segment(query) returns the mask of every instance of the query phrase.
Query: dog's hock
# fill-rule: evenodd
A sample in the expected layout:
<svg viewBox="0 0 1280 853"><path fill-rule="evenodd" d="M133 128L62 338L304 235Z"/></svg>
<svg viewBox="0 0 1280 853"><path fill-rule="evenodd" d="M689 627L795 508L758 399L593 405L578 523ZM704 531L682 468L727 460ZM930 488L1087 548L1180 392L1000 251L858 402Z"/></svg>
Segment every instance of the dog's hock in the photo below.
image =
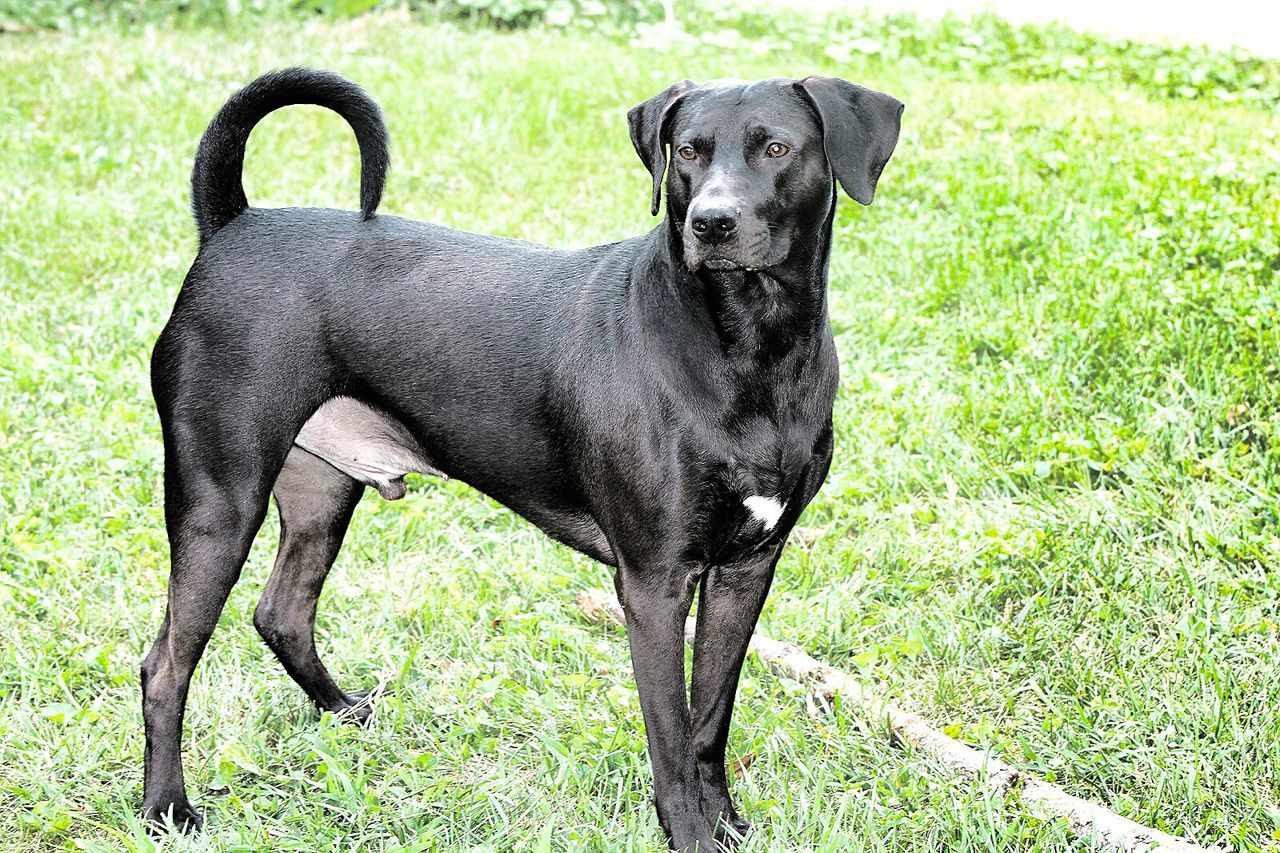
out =
<svg viewBox="0 0 1280 853"><path fill-rule="evenodd" d="M776 497L768 497L756 495L744 499L743 504L756 520L763 522L765 530L772 530L777 524L780 519L785 507Z"/></svg>

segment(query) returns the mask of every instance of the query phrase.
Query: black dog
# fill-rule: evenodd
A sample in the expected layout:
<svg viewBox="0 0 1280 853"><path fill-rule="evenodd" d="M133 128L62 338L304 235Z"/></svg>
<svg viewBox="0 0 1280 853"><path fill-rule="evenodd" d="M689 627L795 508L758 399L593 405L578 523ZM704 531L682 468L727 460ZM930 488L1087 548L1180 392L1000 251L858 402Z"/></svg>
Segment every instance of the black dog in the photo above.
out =
<svg viewBox="0 0 1280 853"><path fill-rule="evenodd" d="M189 681L275 493L283 533L279 553L253 622L290 674L320 708L365 719L368 703L340 689L318 657L312 636L317 599L365 485L392 499L404 496L403 474L421 472L458 477L530 520L550 536L616 569L616 590L628 616L630 646L653 768L658 816L673 849L709 851L748 829L730 802L723 761L740 666L787 534L829 470L837 363L825 296L837 182L865 205L897 141L903 104L888 96L832 78L676 85L629 111L631 140L653 179L653 214L666 176L667 216L648 235L579 251L565 251L376 215L388 161L386 133L378 108L360 88L331 73L294 68L261 77L229 99L202 137L193 171L193 204L201 247L153 353L152 385L164 431L166 520L173 561L166 616L141 670L146 731L145 816L186 830L201 826L184 788L179 742ZM249 208L240 179L250 129L269 112L289 104L316 104L335 110L352 125L361 148L361 211ZM700 593L691 695L686 698L682 631L696 588Z"/></svg>

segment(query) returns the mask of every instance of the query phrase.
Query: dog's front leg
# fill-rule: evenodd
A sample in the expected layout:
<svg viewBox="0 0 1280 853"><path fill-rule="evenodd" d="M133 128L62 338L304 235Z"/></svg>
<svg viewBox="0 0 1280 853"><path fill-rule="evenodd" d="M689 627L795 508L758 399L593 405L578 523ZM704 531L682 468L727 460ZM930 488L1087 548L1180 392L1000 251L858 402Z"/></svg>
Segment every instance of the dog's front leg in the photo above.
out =
<svg viewBox="0 0 1280 853"><path fill-rule="evenodd" d="M717 850L708 821L701 807L701 788L693 751L685 680L683 632L694 589L688 570L674 566L629 566L624 560L615 579L618 596L627 616L629 642L653 771L657 812L671 848L682 853L710 853Z"/></svg>
<svg viewBox="0 0 1280 853"><path fill-rule="evenodd" d="M739 676L751 636L769 590L781 548L774 546L766 553L740 564L711 567L702 578L694 653L692 687L692 738L701 782L704 812L722 841L731 845L736 839L725 830L730 828L736 836L744 836L751 825L737 815L728 793L725 764L727 740Z"/></svg>

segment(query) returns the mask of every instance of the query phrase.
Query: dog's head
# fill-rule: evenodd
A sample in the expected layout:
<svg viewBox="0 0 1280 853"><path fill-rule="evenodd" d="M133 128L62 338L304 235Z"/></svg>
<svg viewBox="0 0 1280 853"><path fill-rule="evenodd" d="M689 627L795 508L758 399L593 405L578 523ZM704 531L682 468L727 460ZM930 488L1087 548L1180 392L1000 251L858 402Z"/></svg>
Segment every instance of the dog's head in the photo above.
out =
<svg viewBox="0 0 1280 853"><path fill-rule="evenodd" d="M829 215L836 181L859 203L870 204L879 177L897 142L903 104L892 97L835 78L811 77L804 80L720 81L699 85L683 81L630 110L628 117L633 145L653 177L652 214L658 213L664 172L667 178L668 213L683 239L685 261L691 270L766 270L787 261L795 242L816 236Z"/></svg>

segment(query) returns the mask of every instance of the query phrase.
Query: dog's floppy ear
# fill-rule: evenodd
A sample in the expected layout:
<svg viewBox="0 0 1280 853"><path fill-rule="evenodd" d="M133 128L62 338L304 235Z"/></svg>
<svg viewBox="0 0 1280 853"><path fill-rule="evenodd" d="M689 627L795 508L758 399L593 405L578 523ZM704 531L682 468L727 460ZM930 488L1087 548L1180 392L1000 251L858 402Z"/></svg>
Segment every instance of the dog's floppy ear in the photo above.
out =
<svg viewBox="0 0 1280 853"><path fill-rule="evenodd" d="M849 196L864 205L871 204L877 182L896 145L899 135L903 103L888 95L867 89L837 78L808 77L798 86L814 105L822 121L825 153L836 178Z"/></svg>
<svg viewBox="0 0 1280 853"><path fill-rule="evenodd" d="M683 96L695 84L686 80L671 86L666 90L629 110L628 118L631 141L640 158L651 174L653 183L651 215L657 215L660 205L661 187L666 167L667 126L673 110Z"/></svg>

